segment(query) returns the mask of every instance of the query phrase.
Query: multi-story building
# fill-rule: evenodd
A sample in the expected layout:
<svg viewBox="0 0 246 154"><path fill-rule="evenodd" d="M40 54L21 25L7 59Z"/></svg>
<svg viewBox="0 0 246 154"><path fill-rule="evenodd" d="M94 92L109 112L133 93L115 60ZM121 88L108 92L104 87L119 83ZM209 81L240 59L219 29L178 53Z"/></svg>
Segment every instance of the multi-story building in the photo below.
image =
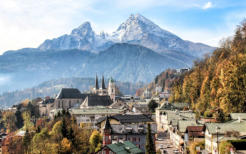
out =
<svg viewBox="0 0 246 154"><path fill-rule="evenodd" d="M121 142L126 141L131 141L131 142L142 150L145 151L145 147L147 130L147 123L152 123L151 126L151 131L153 140L155 140L156 128L156 126L154 122L151 118L146 115L140 114L142 115L116 115L108 117L105 117L98 120L98 127L99 127L102 134L103 135L104 145L108 144Z"/></svg>
<svg viewBox="0 0 246 154"><path fill-rule="evenodd" d="M189 107L190 106L186 103L170 103L166 102L161 105L161 106L156 109L156 116L157 130L160 131L165 131L169 129L169 126L168 126L171 122L171 121L176 119L176 120L180 118L191 119L195 119L195 114L192 112L187 110Z"/></svg>
<svg viewBox="0 0 246 154"><path fill-rule="evenodd" d="M47 97L45 99L40 102L39 102L38 106L39 104L39 114L42 116L48 116L50 112L54 107L54 103L55 99Z"/></svg>
<svg viewBox="0 0 246 154"><path fill-rule="evenodd" d="M245 122L242 118L244 117L245 119L246 115L244 112L244 114L240 113L241 114L231 114L232 120L228 122L224 123L207 123L205 124L206 128L205 135L205 150L209 153L215 154L218 153L218 146L222 141L244 139L246 138L246 120ZM236 121L235 117L238 116L238 118Z"/></svg>

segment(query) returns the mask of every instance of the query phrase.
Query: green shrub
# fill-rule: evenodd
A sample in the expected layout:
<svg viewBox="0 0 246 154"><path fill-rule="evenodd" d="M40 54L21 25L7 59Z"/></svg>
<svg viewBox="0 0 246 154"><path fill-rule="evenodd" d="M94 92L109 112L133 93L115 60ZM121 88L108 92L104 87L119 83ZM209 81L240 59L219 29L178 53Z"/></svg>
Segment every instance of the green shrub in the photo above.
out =
<svg viewBox="0 0 246 154"><path fill-rule="evenodd" d="M230 149L233 148L234 148L232 144L228 141L222 141L219 145L219 153L222 154L230 154Z"/></svg>
<svg viewBox="0 0 246 154"><path fill-rule="evenodd" d="M213 112L212 114L211 110L206 111L204 113L204 117L206 118L210 117L209 118L213 116Z"/></svg>
<svg viewBox="0 0 246 154"><path fill-rule="evenodd" d="M200 150L206 149L205 148L205 141L201 141L199 142L192 142L189 147L189 150L191 154L197 154L196 147L199 146L200 146Z"/></svg>

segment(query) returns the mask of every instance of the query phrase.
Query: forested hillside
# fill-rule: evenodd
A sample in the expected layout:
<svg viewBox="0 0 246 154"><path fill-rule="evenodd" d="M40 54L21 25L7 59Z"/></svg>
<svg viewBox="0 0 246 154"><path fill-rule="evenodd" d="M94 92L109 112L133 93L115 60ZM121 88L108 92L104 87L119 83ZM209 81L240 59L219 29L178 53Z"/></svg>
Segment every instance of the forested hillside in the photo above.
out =
<svg viewBox="0 0 246 154"><path fill-rule="evenodd" d="M167 69L167 70L163 72L156 76L154 80L150 83L142 88L141 88L136 91L136 95L138 96L142 96L144 91L146 90L144 89L148 89L153 95L155 92L157 87L161 87L162 89L162 91L169 91L171 87L173 80L174 82L181 73L174 69Z"/></svg>
<svg viewBox="0 0 246 154"><path fill-rule="evenodd" d="M172 95L169 100L172 102L189 102L194 110L201 115L207 115L213 111L223 111L220 113L227 114L233 112L246 112L246 20L237 28L233 37L222 42L221 47L215 50L211 56L206 56L203 61L196 62L191 70L174 82L172 89Z"/></svg>

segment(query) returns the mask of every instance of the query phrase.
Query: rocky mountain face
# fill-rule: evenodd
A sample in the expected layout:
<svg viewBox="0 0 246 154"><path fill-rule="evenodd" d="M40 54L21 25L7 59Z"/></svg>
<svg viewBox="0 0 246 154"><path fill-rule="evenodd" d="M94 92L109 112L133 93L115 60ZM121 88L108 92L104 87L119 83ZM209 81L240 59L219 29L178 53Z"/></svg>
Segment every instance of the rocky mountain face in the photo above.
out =
<svg viewBox="0 0 246 154"><path fill-rule="evenodd" d="M127 20L120 25L116 31L111 34L102 33L98 35L93 31L89 22L86 22L77 28L73 30L70 35L64 35L60 37L51 40L47 40L42 44L38 48L42 50L57 49L61 50L66 49L78 49L99 52L107 48L111 45L115 43L127 43L139 45L146 47L155 51L162 54L171 54L174 52L178 52L180 56L202 57L206 53L211 52L214 48L204 44L199 43L195 43L188 41L183 40L179 37L161 28L157 25L148 19L139 14L135 14L130 16Z"/></svg>
<svg viewBox="0 0 246 154"><path fill-rule="evenodd" d="M47 40L42 44L39 47L40 50L59 50L76 49L85 50L94 52L99 51L105 49L111 45L113 44L109 41L105 39L103 35L96 35L91 26L89 22L86 22L77 28L73 29L70 35L65 34L65 35L62 36L51 40Z"/></svg>

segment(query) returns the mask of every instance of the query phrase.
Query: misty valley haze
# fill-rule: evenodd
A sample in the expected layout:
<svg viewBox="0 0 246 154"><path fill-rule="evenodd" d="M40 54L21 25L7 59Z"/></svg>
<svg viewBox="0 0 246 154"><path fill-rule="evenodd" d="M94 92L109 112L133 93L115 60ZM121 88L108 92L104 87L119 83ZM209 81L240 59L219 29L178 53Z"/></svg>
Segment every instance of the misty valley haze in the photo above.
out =
<svg viewBox="0 0 246 154"><path fill-rule="evenodd" d="M116 31L111 34L102 33L97 35L91 27L90 23L86 22L77 28L72 30L71 34L66 34L60 37L51 40L47 40L37 48L25 48L14 51L8 51L0 56L0 93L4 92L33 87L45 81L62 78L77 77L94 77L96 74L103 75L108 78L112 77L118 81L135 83L138 82L150 82L158 74L168 68L178 69L191 67L195 59L202 58L204 54L212 52L215 48L199 43L194 43L183 40L174 34L162 29L151 21L139 14L135 14L130 16L126 21L122 23Z"/></svg>

